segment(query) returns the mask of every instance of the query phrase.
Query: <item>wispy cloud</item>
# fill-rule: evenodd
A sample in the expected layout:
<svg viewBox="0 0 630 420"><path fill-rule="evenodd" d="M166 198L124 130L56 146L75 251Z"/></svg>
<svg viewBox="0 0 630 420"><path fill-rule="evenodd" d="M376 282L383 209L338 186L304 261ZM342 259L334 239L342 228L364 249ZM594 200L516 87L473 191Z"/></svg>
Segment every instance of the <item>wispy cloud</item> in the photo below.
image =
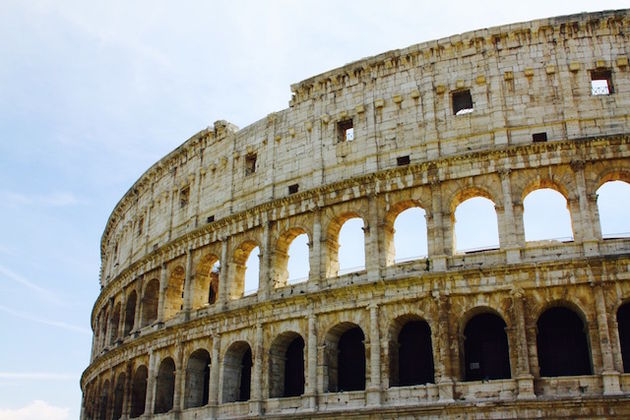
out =
<svg viewBox="0 0 630 420"><path fill-rule="evenodd" d="M0 305L0 311L4 312L10 315L26 320L63 329L70 331L77 332L83 334L91 335L90 329L79 326L61 321L57 321L53 320L40 318L32 315L20 312L2 305Z"/></svg>
<svg viewBox="0 0 630 420"><path fill-rule="evenodd" d="M26 194L7 191L2 191L0 194L0 199L7 204L15 206L28 206L51 207L64 207L84 204L84 202L70 192L62 192L58 191L45 194Z"/></svg>
<svg viewBox="0 0 630 420"><path fill-rule="evenodd" d="M57 407L40 400L35 400L24 407L16 409L0 409L0 418L4 420L38 420L42 419L53 420L67 420L69 417L69 409L67 408Z"/></svg>
<svg viewBox="0 0 630 420"><path fill-rule="evenodd" d="M37 293L48 301L54 303L58 305L65 305L53 292L38 285L32 282L21 275L16 273L4 266L0 264L0 278L4 277L5 278L11 280L20 284Z"/></svg>
<svg viewBox="0 0 630 420"><path fill-rule="evenodd" d="M4 372L0 371L0 379L6 379L29 380L76 380L78 375L74 374L64 373L42 372Z"/></svg>

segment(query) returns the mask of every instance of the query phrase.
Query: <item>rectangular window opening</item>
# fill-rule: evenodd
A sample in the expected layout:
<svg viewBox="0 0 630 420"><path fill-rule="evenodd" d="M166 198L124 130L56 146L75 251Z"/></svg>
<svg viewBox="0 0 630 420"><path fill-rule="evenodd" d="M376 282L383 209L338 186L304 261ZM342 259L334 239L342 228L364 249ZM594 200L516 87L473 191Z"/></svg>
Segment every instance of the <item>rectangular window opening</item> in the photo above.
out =
<svg viewBox="0 0 630 420"><path fill-rule="evenodd" d="M257 155L254 153L249 153L245 158L245 175L247 176L252 174L255 173L256 169L256 165Z"/></svg>
<svg viewBox="0 0 630 420"><path fill-rule="evenodd" d="M214 222L215 218L215 216L213 215L207 217L206 222L209 223Z"/></svg>
<svg viewBox="0 0 630 420"><path fill-rule="evenodd" d="M410 163L410 156L408 155L404 156L397 157L397 166L402 166L411 164Z"/></svg>
<svg viewBox="0 0 630 420"><path fill-rule="evenodd" d="M470 90L463 90L461 91L453 92L452 99L453 115L460 115L467 114L473 112L473 104L471 95Z"/></svg>
<svg viewBox="0 0 630 420"><path fill-rule="evenodd" d="M607 69L600 69L591 71L591 92L592 96L598 96L609 95L615 92L614 91L612 81L612 74L611 70Z"/></svg>
<svg viewBox="0 0 630 420"><path fill-rule="evenodd" d="M189 195L190 191L189 187L185 187L180 190L179 197L180 208L183 208L187 206L189 202Z"/></svg>
<svg viewBox="0 0 630 420"><path fill-rule="evenodd" d="M338 122L337 127L338 142L352 141L354 140L354 136L353 119L348 119L350 120L346 120Z"/></svg>
<svg viewBox="0 0 630 420"><path fill-rule="evenodd" d="M545 132L540 132L538 133L534 133L532 134L532 138L533 142L546 142L547 140L547 133Z"/></svg>
<svg viewBox="0 0 630 420"><path fill-rule="evenodd" d="M290 194L294 194L298 192L299 188L299 184L293 184L288 186L288 193Z"/></svg>

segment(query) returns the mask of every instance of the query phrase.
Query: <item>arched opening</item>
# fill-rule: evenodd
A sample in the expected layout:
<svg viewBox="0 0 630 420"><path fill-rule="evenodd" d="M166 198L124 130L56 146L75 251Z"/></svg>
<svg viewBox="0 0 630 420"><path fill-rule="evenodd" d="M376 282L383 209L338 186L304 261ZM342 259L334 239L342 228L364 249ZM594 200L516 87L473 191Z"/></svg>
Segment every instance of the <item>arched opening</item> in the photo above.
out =
<svg viewBox="0 0 630 420"><path fill-rule="evenodd" d="M192 309L199 309L215 303L218 295L219 275L220 275L221 265L219 259L213 255L209 255L204 257L197 267L195 280L193 284L192 297L193 300L192 305Z"/></svg>
<svg viewBox="0 0 630 420"><path fill-rule="evenodd" d="M99 419L108 419L107 413L109 399L110 385L109 380L106 380L103 384L101 390L99 401Z"/></svg>
<svg viewBox="0 0 630 420"><path fill-rule="evenodd" d="M626 182L617 180L604 183L597 191L597 201L602 237L607 239L610 238L621 238L630 237L630 219L627 214L627 209L630 208L630 185Z"/></svg>
<svg viewBox="0 0 630 420"><path fill-rule="evenodd" d="M128 295L126 303L125 312L125 320L124 325L123 336L127 336L134 328L136 306L137 300L137 294L135 290Z"/></svg>
<svg viewBox="0 0 630 420"><path fill-rule="evenodd" d="M230 297L234 299L257 293L259 285L259 261L260 249L256 243L252 241L246 241L234 251L233 264L230 269L233 273L233 280L230 286Z"/></svg>
<svg viewBox="0 0 630 420"><path fill-rule="evenodd" d="M328 377L328 392L352 391L365 389L365 357L364 334L360 327L351 323L342 323L331 329L327 335L326 341L326 345Z"/></svg>
<svg viewBox="0 0 630 420"><path fill-rule="evenodd" d="M154 412L155 414L166 413L172 410L173 406L175 381L175 364L172 358L169 357L163 360L160 364L156 381L156 388Z"/></svg>
<svg viewBox="0 0 630 420"><path fill-rule="evenodd" d="M630 303L627 303L620 306L617 312L617 318L619 339L624 373L630 373Z"/></svg>
<svg viewBox="0 0 630 420"><path fill-rule="evenodd" d="M588 375L592 374L591 360L587 337L585 331L585 324L575 312L565 307L553 307L545 311L539 318L537 322L538 334L537 338L538 358L541 376L546 377L567 376Z"/></svg>
<svg viewBox="0 0 630 420"><path fill-rule="evenodd" d="M226 352L223 363L223 402L246 401L250 399L251 374L252 364L252 353L249 344L243 341L239 341L231 345Z"/></svg>
<svg viewBox="0 0 630 420"><path fill-rule="evenodd" d="M185 272L184 268L181 266L177 266L171 271L168 282L167 288L165 292L164 317L164 321L173 318L177 313L183 309L184 292Z"/></svg>
<svg viewBox="0 0 630 420"><path fill-rule="evenodd" d="M157 279L150 280L145 289L142 302L142 326L146 326L150 325L157 320L158 309L159 295L159 283Z"/></svg>
<svg viewBox="0 0 630 420"><path fill-rule="evenodd" d="M121 311L121 305L119 301L115 306L113 313L112 312L110 331L109 344L112 345L115 343L118 338L118 334L119 326Z"/></svg>
<svg viewBox="0 0 630 420"><path fill-rule="evenodd" d="M407 386L434 383L434 370L432 346L431 331L427 322L415 317L410 318L402 317L395 321L391 331L393 335L390 345L390 386Z"/></svg>
<svg viewBox="0 0 630 420"><path fill-rule="evenodd" d="M310 270L309 253L309 239L307 233L302 233L294 238L290 244L288 250L288 260L287 264L288 284L294 284L304 282L308 280Z"/></svg>
<svg viewBox="0 0 630 420"><path fill-rule="evenodd" d="M124 390L126 377L124 373L120 373L118 377L114 391L114 404L113 408L112 419L117 420L122 417L123 406L124 396Z"/></svg>
<svg viewBox="0 0 630 420"><path fill-rule="evenodd" d="M132 418L136 418L144 414L145 408L147 385L148 371L146 366L142 365L137 368L133 376L133 380L131 386L131 393L130 416Z"/></svg>
<svg viewBox="0 0 630 420"><path fill-rule="evenodd" d="M531 192L523 199L523 220L525 236L526 241L550 240L565 241L573 241L573 236L571 215L567 205L567 200L562 194L555 190L550 188L542 188Z"/></svg>
<svg viewBox="0 0 630 420"><path fill-rule="evenodd" d="M209 390L210 365L211 361L208 351L204 349L198 349L191 354L189 358L186 370L185 394L184 408L200 407L208 404Z"/></svg>
<svg viewBox="0 0 630 420"><path fill-rule="evenodd" d="M271 345L270 354L270 367L269 371L270 397L285 397L298 396L304 394L304 340L300 335L294 332L286 332L277 337Z"/></svg>
<svg viewBox="0 0 630 420"><path fill-rule="evenodd" d="M349 219L344 223L339 231L338 238L338 262L339 266L338 275L341 275L363 270L365 269L365 249L364 226L363 219L355 217Z"/></svg>
<svg viewBox="0 0 630 420"><path fill-rule="evenodd" d="M464 349L465 381L500 379L507 379L511 377L508 340L505 329L506 325L502 318L492 313L483 313L475 316L468 321L464 330Z"/></svg>
<svg viewBox="0 0 630 420"><path fill-rule="evenodd" d="M428 255L428 248L426 214L425 210L419 207L410 207L397 214L391 226L391 232L386 232L386 240L389 245L388 250L388 265L417 259L426 258Z"/></svg>
<svg viewBox="0 0 630 420"><path fill-rule="evenodd" d="M497 218L494 202L487 198L478 196L464 200L457 206L453 215L455 249L457 253L467 253L499 248L499 239Z"/></svg>

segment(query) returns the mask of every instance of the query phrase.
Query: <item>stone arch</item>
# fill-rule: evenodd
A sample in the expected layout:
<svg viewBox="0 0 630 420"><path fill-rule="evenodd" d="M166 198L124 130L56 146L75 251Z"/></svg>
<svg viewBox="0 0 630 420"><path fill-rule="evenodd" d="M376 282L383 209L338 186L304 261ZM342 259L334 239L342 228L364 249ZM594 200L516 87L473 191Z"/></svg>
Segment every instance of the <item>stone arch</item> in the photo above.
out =
<svg viewBox="0 0 630 420"><path fill-rule="evenodd" d="M360 326L351 322L343 322L336 325L329 330L326 335L325 342L326 349L327 387L326 391L331 392L364 390L366 382L366 356L364 340L365 336Z"/></svg>
<svg viewBox="0 0 630 420"><path fill-rule="evenodd" d="M142 327L150 325L157 320L159 301L159 289L160 287L158 279L152 279L146 284L142 299Z"/></svg>
<svg viewBox="0 0 630 420"><path fill-rule="evenodd" d="M626 216L627 207L630 200L630 174L624 171L609 171L605 176L600 179L599 185L596 191L597 203L596 210L600 225L600 230L602 238L607 239L627 237L630 236L630 222Z"/></svg>
<svg viewBox="0 0 630 420"><path fill-rule="evenodd" d="M619 340L619 345L623 368L623 373L630 373L630 301L626 301L617 308L616 317Z"/></svg>
<svg viewBox="0 0 630 420"><path fill-rule="evenodd" d="M463 379L467 381L498 379L507 379L511 378L510 348L508 336L506 330L508 326L503 316L493 308L482 306L473 308L464 315L460 323L460 328L462 339L461 347L463 348L462 369Z"/></svg>
<svg viewBox="0 0 630 420"><path fill-rule="evenodd" d="M573 305L557 301L548 305L539 315L537 319L537 341L538 363L540 370L540 376L564 376L591 375L593 370L591 353L589 343L588 324L583 313Z"/></svg>
<svg viewBox="0 0 630 420"><path fill-rule="evenodd" d="M185 384L184 408L201 407L208 404L209 396L209 383L211 364L211 360L209 352L205 349L197 349L189 356L186 369Z"/></svg>
<svg viewBox="0 0 630 420"><path fill-rule="evenodd" d="M126 300L124 321L123 336L127 336L134 328L135 324L135 319L137 299L137 294L135 290L132 290L128 295Z"/></svg>
<svg viewBox="0 0 630 420"><path fill-rule="evenodd" d="M566 187L562 184L556 181L546 178L539 178L526 185L521 194L521 200L523 207L523 229L526 241L548 240L552 239L565 238L565 234L570 234L570 241L575 237L573 225L573 215L569 203L569 195ZM529 215L540 207L541 203L545 203L547 215L552 210L554 217L554 224L559 226L554 228L556 229L565 227L562 233L548 235L549 227L543 224L548 218L538 213L533 213L533 218ZM559 201L561 196L564 201L564 209L560 206L560 202L554 206L554 199ZM566 210L566 215L562 213ZM553 226L550 230L554 230Z"/></svg>
<svg viewBox="0 0 630 420"><path fill-rule="evenodd" d="M536 177L525 184L520 194L520 201L523 202L526 197L531 193L537 190L542 189L551 189L556 191L562 195L568 203L570 197L569 190L566 185L558 180L544 177Z"/></svg>
<svg viewBox="0 0 630 420"><path fill-rule="evenodd" d="M290 256L289 254L289 250L295 239L299 236L306 235L310 244L311 237L306 229L302 227L294 227L287 230L280 235L277 240L272 265L273 263L273 283L274 287L282 287L288 285L289 277L288 265ZM310 266L309 258L304 263ZM310 253L310 246L309 248L309 255Z"/></svg>
<svg viewBox="0 0 630 420"><path fill-rule="evenodd" d="M117 377L116 384L114 390L114 396L112 418L113 420L117 420L122 417L125 388L126 376L125 372L121 372Z"/></svg>
<svg viewBox="0 0 630 420"><path fill-rule="evenodd" d="M420 253L419 257L424 257L428 255L428 233L426 219L428 217L428 213L425 207L418 200L406 199L398 202L390 207L389 211L385 214L385 225L383 230L384 234L385 254L386 252L385 259L388 266L394 264L397 258L395 245L396 233L395 225L398 218L402 213L412 209L419 209L425 213L425 220L419 222L424 229L424 236L418 239L426 245L426 254Z"/></svg>
<svg viewBox="0 0 630 420"><path fill-rule="evenodd" d="M252 352L250 345L244 341L238 341L231 344L227 349L223 358L222 395L222 402L225 403L239 401L246 401L250 399L251 383L251 375L253 363Z"/></svg>
<svg viewBox="0 0 630 420"><path fill-rule="evenodd" d="M154 413L157 414L166 413L172 410L173 408L175 385L175 362L170 356L161 361L158 371L156 382Z"/></svg>
<svg viewBox="0 0 630 420"><path fill-rule="evenodd" d="M184 286L186 273L184 267L180 265L176 265L170 272L166 289L164 295L165 302L164 303L164 312L163 319L167 320L175 317L177 313L183 309L184 295Z"/></svg>
<svg viewBox="0 0 630 420"><path fill-rule="evenodd" d="M452 231L452 248L454 253L475 251L491 249L495 249L500 247L500 237L498 216L497 211L498 203L496 195L491 193L489 189L477 186L469 186L460 189L453 194L450 202L450 212ZM467 203L473 204L477 207L488 207L484 211L486 217L491 226L482 225L473 221L471 216L467 214L460 216L461 221L458 222L456 214L461 205ZM473 244L472 249L467 250L468 246L460 248L458 243L457 236L472 236L460 232L462 226L470 230L477 228L475 232L480 239ZM489 214L490 210L495 214ZM490 208L490 202L492 206L492 211Z"/></svg>
<svg viewBox="0 0 630 420"><path fill-rule="evenodd" d="M119 328L121 313L121 302L116 302L110 319L110 323L109 344L112 345L117 341L119 334Z"/></svg>
<svg viewBox="0 0 630 420"><path fill-rule="evenodd" d="M352 219L358 218L362 220L364 231L367 225L365 217L361 213L354 211L349 211L341 214L331 220L327 227L326 244L327 254L326 269L327 277L335 277L339 275L340 264L339 257L339 252L340 248L339 243L339 234L345 223ZM363 238L363 244L365 248L365 235Z"/></svg>
<svg viewBox="0 0 630 420"><path fill-rule="evenodd" d="M415 314L404 314L394 319L391 323L389 329L389 387L417 385L435 382L433 349L431 328L426 320Z"/></svg>
<svg viewBox="0 0 630 420"><path fill-rule="evenodd" d="M233 253L231 270L233 274L230 286L230 299L236 299L244 296L245 291L245 276L247 267L246 264L251 254L256 248L261 249L259 244L255 241L250 239L244 241L235 249Z"/></svg>
<svg viewBox="0 0 630 420"><path fill-rule="evenodd" d="M199 309L215 303L218 297L219 287L219 281L221 266L219 257L213 254L207 254L202 257L195 270L196 274L192 287L192 309Z"/></svg>
<svg viewBox="0 0 630 420"><path fill-rule="evenodd" d="M147 389L148 371L147 367L145 365L141 365L136 368L131 385L130 418L136 418L141 416L145 411L145 406Z"/></svg>
<svg viewBox="0 0 630 420"><path fill-rule="evenodd" d="M269 395L271 398L280 397L289 397L302 395L304 391L305 378L304 371L305 362L304 357L304 349L305 343L303 337L299 334L293 331L287 331L277 336L272 343L269 352Z"/></svg>

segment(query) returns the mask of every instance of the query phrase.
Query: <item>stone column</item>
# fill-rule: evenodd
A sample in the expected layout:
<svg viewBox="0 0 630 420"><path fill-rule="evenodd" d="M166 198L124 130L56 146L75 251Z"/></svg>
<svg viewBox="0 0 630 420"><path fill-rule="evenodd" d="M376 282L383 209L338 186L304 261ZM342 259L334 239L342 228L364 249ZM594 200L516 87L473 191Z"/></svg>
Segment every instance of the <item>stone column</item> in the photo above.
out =
<svg viewBox="0 0 630 420"><path fill-rule="evenodd" d="M118 326L117 331L117 336L114 342L121 342L124 337L124 329L126 314L126 298L127 296L124 290L121 294L120 309L120 313Z"/></svg>
<svg viewBox="0 0 630 420"><path fill-rule="evenodd" d="M184 375L185 369L183 366L184 361L183 358L183 349L178 346L175 351L174 360L176 364L175 372L173 403L173 412L179 412L183 409L184 397L183 399L184 391ZM181 342L179 339L176 341Z"/></svg>
<svg viewBox="0 0 630 420"><path fill-rule="evenodd" d="M217 418L217 407L219 403L220 369L220 343L221 339L219 334L215 333L213 336L212 349L210 373L209 384L209 390L208 405L210 408L210 418Z"/></svg>
<svg viewBox="0 0 630 420"><path fill-rule="evenodd" d="M366 228L364 228L365 238L365 263L367 275L369 281L378 281L380 278L380 261L379 236L380 232L378 208L378 201L375 195L370 195L368 199L368 219Z"/></svg>
<svg viewBox="0 0 630 420"><path fill-rule="evenodd" d="M249 405L249 409L250 415L255 415L257 416L262 414L262 388L263 384L262 377L263 353L263 328L261 323L257 323L255 332L254 357L253 373L251 383L251 397Z"/></svg>
<svg viewBox="0 0 630 420"><path fill-rule="evenodd" d="M447 402L454 401L454 383L451 363L450 338L449 305L447 294L441 294L437 291L433 291L433 296L438 308L438 321L437 325L438 331L437 335L438 339L438 348L439 352L437 360L436 370L438 374L437 381L440 401Z"/></svg>
<svg viewBox="0 0 630 420"><path fill-rule="evenodd" d="M160 277L159 299L158 302L158 312L157 321L159 325L163 324L164 320L165 301L166 291L168 286L167 271L166 263L162 263Z"/></svg>
<svg viewBox="0 0 630 420"><path fill-rule="evenodd" d="M309 245L310 250L309 261L310 265L309 280L310 285L309 290L318 290L320 279L323 279L324 270L322 262L322 244L321 240L322 236L321 217L321 211L318 209L314 211L313 218L312 236Z"/></svg>
<svg viewBox="0 0 630 420"><path fill-rule="evenodd" d="M499 227L500 243L501 247L505 249L506 255L506 260L508 264L520 262L520 249L524 244L518 242L516 237L522 237L521 235L517 236L516 229L520 227L522 228L522 224L516 223L514 213L510 179L510 169L503 169L499 171L503 195L503 216L500 222Z"/></svg>
<svg viewBox="0 0 630 420"><path fill-rule="evenodd" d="M598 237L602 237L599 228L599 220L594 220L593 213L590 204L591 200L586 189L586 183L584 173L584 161L572 161L571 167L575 175L577 190L577 195L579 207L579 216L572 214L576 206L571 207L574 229L574 233L576 240L580 239L583 243L585 255L596 255L598 252ZM576 219L580 222L575 223Z"/></svg>
<svg viewBox="0 0 630 420"><path fill-rule="evenodd" d="M192 308L192 300L193 298L192 293L193 289L192 284L194 280L192 273L193 269L192 256L192 249L188 249L186 252L186 267L184 285L183 310L185 315L184 315L186 320L190 319L190 312Z"/></svg>
<svg viewBox="0 0 630 420"><path fill-rule="evenodd" d="M228 281L229 277L230 265L228 262L228 252L229 238L222 239L221 262L221 269L219 273L218 302L221 308L225 309L229 301L229 294Z"/></svg>
<svg viewBox="0 0 630 420"><path fill-rule="evenodd" d="M380 394L381 388L380 365L380 338L378 320L378 306L375 302L369 305L370 317L369 345L370 357L370 380L366 395L366 404L369 406L379 406L381 401Z"/></svg>
<svg viewBox="0 0 630 420"><path fill-rule="evenodd" d="M129 334L134 333L134 337L136 335L135 333L140 330L141 326L141 316L143 296L143 277L139 281L139 287L136 287L136 303L134 313L134 322L133 327Z"/></svg>
<svg viewBox="0 0 630 420"><path fill-rule="evenodd" d="M311 312L308 317L307 357L307 361L306 365L307 369L307 380L305 396L308 400L308 408L313 411L317 411L317 340L316 315Z"/></svg>
<svg viewBox="0 0 630 420"><path fill-rule="evenodd" d="M259 267L259 275L258 298L259 301L267 300L273 286L272 285L273 280L271 274L272 255L273 253L271 247L271 233L270 224L272 223L265 220L263 223L263 237L259 256L260 260Z"/></svg>
<svg viewBox="0 0 630 420"><path fill-rule="evenodd" d="M428 227L429 232L428 239L428 248L429 258L431 262L431 269L434 271L446 271L447 257L450 247L445 246L445 234L448 230L444 224L442 206L442 200L439 180L435 180L431 185L431 190L432 208L429 226Z"/></svg>
<svg viewBox="0 0 630 420"><path fill-rule="evenodd" d="M151 351L149 355L149 362L147 379L147 383L145 405L145 415L154 413L154 405L156 389L156 358L155 354Z"/></svg>
<svg viewBox="0 0 630 420"><path fill-rule="evenodd" d="M512 301L513 313L513 320L515 335L513 344L516 345L517 358L516 377L518 385L518 399L531 399L535 398L533 378L531 374L529 361L528 346L526 334L526 329L524 313L524 291L519 288L515 288L510 293Z"/></svg>
<svg viewBox="0 0 630 420"><path fill-rule="evenodd" d="M620 381L620 376L619 372L615 370L611 346L608 322L605 299L603 289L601 284L594 285L594 292L599 340L600 349L602 357L602 375L604 391L604 395L614 395L621 394Z"/></svg>
<svg viewBox="0 0 630 420"><path fill-rule="evenodd" d="M123 400L122 419L126 419L130 416L131 400L132 384L133 378L133 365L130 360L126 365L126 374L124 387L123 394Z"/></svg>

